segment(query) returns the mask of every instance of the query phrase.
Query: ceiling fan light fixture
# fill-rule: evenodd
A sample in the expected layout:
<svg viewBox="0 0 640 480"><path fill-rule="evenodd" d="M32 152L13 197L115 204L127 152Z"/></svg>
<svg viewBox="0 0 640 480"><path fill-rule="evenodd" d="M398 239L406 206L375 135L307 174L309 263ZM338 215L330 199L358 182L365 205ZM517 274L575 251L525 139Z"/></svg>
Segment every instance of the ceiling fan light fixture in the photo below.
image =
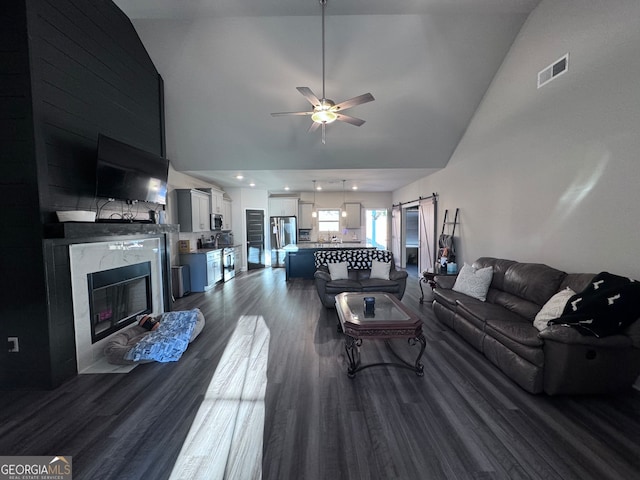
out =
<svg viewBox="0 0 640 480"><path fill-rule="evenodd" d="M311 116L311 118L314 122L322 124L326 124L334 122L337 118L337 114L330 110L316 110Z"/></svg>

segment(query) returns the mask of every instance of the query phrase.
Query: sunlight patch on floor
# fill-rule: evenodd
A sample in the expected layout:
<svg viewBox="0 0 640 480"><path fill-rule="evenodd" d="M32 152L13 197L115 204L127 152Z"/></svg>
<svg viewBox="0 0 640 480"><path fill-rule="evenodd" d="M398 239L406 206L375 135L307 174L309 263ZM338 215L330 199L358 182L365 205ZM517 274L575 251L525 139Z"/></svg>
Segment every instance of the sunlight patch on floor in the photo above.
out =
<svg viewBox="0 0 640 480"><path fill-rule="evenodd" d="M270 334L262 316L242 316L221 358L171 474L171 480L258 479L262 478L262 457L265 408L264 400L266 390L268 353Z"/></svg>

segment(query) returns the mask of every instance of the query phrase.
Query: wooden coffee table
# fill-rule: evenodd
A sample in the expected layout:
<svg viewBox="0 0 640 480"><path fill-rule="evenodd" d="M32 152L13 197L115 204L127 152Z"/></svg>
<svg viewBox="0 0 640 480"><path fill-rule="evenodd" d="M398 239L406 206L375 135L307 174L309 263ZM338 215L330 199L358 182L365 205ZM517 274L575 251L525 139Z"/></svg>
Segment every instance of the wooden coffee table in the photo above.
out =
<svg viewBox="0 0 640 480"><path fill-rule="evenodd" d="M342 329L345 335L345 348L349 364L347 372L349 378L354 378L357 371L374 366L385 365L411 369L419 376L424 376L424 365L420 362L426 346L426 341L422 331L422 320L409 310L393 295L379 292L357 293L350 293L346 292L336 295L336 308ZM382 339L392 354L401 363L391 362L385 362L362 365L360 361L360 347L364 339ZM407 338L410 347L420 343L420 350L414 363L408 362L398 355L392 348L388 341L393 338ZM364 305L364 297L375 297L375 310L373 316L365 316Z"/></svg>

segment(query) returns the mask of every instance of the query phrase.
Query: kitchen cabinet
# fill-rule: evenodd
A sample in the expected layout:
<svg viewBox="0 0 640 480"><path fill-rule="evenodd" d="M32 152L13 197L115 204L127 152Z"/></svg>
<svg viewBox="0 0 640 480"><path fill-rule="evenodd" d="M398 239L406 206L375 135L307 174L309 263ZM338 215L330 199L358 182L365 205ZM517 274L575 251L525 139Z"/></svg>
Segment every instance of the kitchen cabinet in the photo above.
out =
<svg viewBox="0 0 640 480"><path fill-rule="evenodd" d="M298 198L286 197L269 197L269 216L298 216Z"/></svg>
<svg viewBox="0 0 640 480"><path fill-rule="evenodd" d="M201 251L195 253L183 254L180 255L180 261L182 265L189 265L190 270L191 292L204 292L209 290L214 287L216 283L222 281L222 249L215 250Z"/></svg>
<svg viewBox="0 0 640 480"><path fill-rule="evenodd" d="M345 228L361 228L361 203L345 203L345 209L347 213L346 224Z"/></svg>
<svg viewBox="0 0 640 480"><path fill-rule="evenodd" d="M223 199L223 230L232 230L232 204L231 200Z"/></svg>
<svg viewBox="0 0 640 480"><path fill-rule="evenodd" d="M223 196L224 192L220 190L215 189L211 188L211 209L212 213L220 214L224 214L224 200Z"/></svg>
<svg viewBox="0 0 640 480"><path fill-rule="evenodd" d="M210 195L199 190L177 189L178 217L178 222L180 225L180 231L185 232L199 232L210 231L211 226L210 207L211 202Z"/></svg>
<svg viewBox="0 0 640 480"><path fill-rule="evenodd" d="M299 203L299 224L298 228L303 229L313 229L313 219L312 214L314 205L311 203Z"/></svg>

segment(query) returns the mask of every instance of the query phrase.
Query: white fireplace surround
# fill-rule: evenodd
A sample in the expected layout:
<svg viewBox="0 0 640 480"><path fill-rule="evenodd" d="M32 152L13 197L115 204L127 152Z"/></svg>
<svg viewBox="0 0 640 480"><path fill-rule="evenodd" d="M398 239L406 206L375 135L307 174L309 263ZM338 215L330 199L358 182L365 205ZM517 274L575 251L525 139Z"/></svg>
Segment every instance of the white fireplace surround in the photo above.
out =
<svg viewBox="0 0 640 480"><path fill-rule="evenodd" d="M88 283L87 278L88 274L115 268L146 262L151 262L152 310L154 314L162 313L164 304L162 282L161 244L159 238L146 238L123 241L100 242L77 244L70 245L69 250L74 318L75 339L77 366L78 373L97 373L96 365L103 365L105 361L103 353L104 347L110 336L92 344Z"/></svg>

